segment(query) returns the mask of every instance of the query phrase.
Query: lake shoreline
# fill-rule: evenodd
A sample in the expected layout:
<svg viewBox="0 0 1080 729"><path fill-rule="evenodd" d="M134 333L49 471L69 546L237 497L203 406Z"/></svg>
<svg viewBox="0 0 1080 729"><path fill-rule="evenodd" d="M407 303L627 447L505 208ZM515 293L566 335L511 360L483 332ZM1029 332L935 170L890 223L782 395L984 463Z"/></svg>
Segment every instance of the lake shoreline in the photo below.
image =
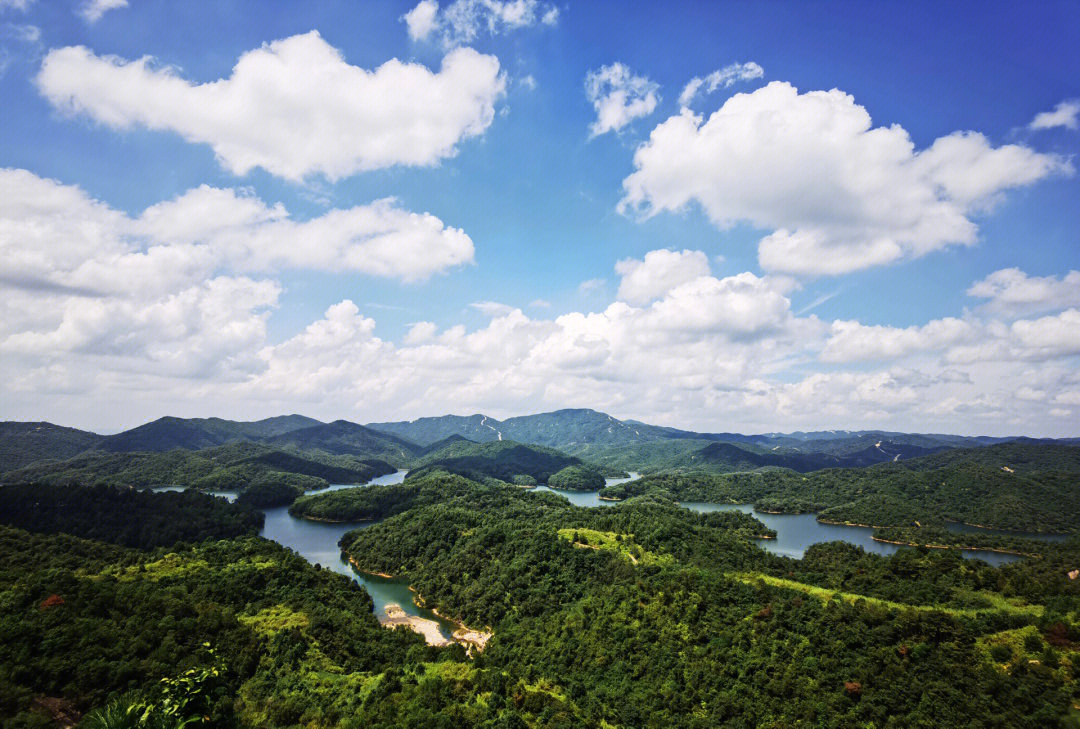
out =
<svg viewBox="0 0 1080 729"><path fill-rule="evenodd" d="M436 622L424 617L406 615L400 605L390 604L384 608L386 615L377 617L382 625L393 628L398 625L405 625L424 636L427 643L437 647L456 642L471 650L482 651L493 634L490 630L486 631L471 628L462 622L439 613L436 608L427 606L425 598L410 584L407 589L415 596L413 601L417 607L429 610L440 619L454 626L451 641L443 637ZM388 579L399 579L395 575L369 570L361 567L355 558L348 556L348 562L358 573ZM396 607L400 614L391 612L391 607Z"/></svg>
<svg viewBox="0 0 1080 729"><path fill-rule="evenodd" d="M306 521L329 524L360 524L375 521L369 518L351 519L334 519L304 515L296 516L290 512L289 516Z"/></svg>
<svg viewBox="0 0 1080 729"><path fill-rule="evenodd" d="M931 549L954 550L988 552L1034 558L1041 558L1043 555L1032 553L1027 553L1000 548L948 545L911 542L884 539L873 535L871 539L878 542L910 547L925 547Z"/></svg>

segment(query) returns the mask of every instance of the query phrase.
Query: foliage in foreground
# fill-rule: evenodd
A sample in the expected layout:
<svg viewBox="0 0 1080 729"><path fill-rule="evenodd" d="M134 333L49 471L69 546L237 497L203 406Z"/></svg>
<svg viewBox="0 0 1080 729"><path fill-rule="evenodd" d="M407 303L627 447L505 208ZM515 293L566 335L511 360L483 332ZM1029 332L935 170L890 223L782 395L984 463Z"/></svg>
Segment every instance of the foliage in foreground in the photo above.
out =
<svg viewBox="0 0 1080 729"><path fill-rule="evenodd" d="M608 508L582 509L553 494L436 475L397 486L339 491L303 500L360 509L381 522L345 535L341 545L366 569L403 574L438 611L495 631L484 653L468 659L461 648L430 649L416 633L379 627L368 595L347 578L313 566L273 542L250 536L142 551L71 537L0 528L0 719L11 728L41 725L34 699L57 696L84 710L135 703L165 714L161 681L201 675L216 665L203 644L213 644L221 661L219 675L196 694L208 699L175 714L199 725L257 727L704 727L817 726L833 728L1069 727L1080 662L1080 585L1059 568L1080 558L1068 544L1053 557L995 568L944 550L903 550L887 559L844 544L818 545L801 562L767 554L752 542L768 530L743 512L694 513L653 495Z"/></svg>

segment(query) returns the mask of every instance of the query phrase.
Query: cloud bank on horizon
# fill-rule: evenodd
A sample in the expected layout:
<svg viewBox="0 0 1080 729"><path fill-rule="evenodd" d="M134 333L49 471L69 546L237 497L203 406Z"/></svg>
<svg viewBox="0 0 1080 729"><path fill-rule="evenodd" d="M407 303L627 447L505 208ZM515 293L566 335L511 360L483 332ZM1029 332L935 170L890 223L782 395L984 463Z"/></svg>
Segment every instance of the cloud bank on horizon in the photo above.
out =
<svg viewBox="0 0 1080 729"><path fill-rule="evenodd" d="M106 430L166 414L256 417L299 410L317 417L379 420L482 411L496 417L563 407L591 407L625 417L697 429L761 431L866 427L996 434L1080 435L1080 219L1074 156L1079 142L1075 86L1009 111L989 129L958 129L912 116L881 119L837 78L805 89L783 78L788 59L766 46L753 62L715 56L661 64L632 43L585 50L578 7L523 0L420 0L366 21L377 48L343 47L334 26L263 38L240 49L211 37L185 54L152 41L133 53L109 34L151 8L116 0L75 4L71 12L86 21L73 39L40 23L34 3L1 0L0 11L38 30L46 51L21 59L0 82L23 96L0 136L0 419L42 419ZM58 163L44 127L54 129L73 158L102 146L140 159L127 179L103 184L92 164ZM543 221L535 245L521 239L522 220Z"/></svg>

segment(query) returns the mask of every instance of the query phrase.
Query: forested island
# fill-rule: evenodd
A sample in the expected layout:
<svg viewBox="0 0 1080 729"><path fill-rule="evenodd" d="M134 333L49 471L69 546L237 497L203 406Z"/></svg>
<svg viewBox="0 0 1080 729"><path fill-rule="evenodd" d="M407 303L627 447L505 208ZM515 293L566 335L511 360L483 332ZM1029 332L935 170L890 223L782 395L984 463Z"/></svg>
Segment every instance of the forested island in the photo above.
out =
<svg viewBox="0 0 1080 729"><path fill-rule="evenodd" d="M681 727L1076 727L1080 694L1080 511L1080 448L1070 443L959 443L892 436L932 452L870 465L801 471L769 465L740 473L678 468L603 487L619 470L561 450L551 439L595 436L609 453L623 437L658 439L623 444L631 455L650 443L701 441L701 435L597 425L576 410L561 430L538 420L534 444L497 436L478 443L445 428L475 428L472 420L419 423L434 441L410 441L404 432L294 419L259 426L184 420L116 439L110 445L57 428L41 428L32 455L14 459L18 438L0 449L17 463L0 488L0 721L6 727ZM326 548L365 573L390 575L412 587L417 602L484 638L477 643L430 639L375 611L373 599L354 581L259 535L269 517L305 519L335 535ZM694 511L681 502L737 503L876 525L875 539L906 546L885 557L842 542L815 544L798 560L762 549L777 532L743 511ZM601 507L580 507L536 483L614 499ZM1006 552L1018 560L998 567L960 555L965 547ZM410 472L400 484L356 485L393 469ZM824 459L859 449L825 439L818 454ZM952 521L997 527L1002 532L951 530ZM313 487L298 476L339 484L333 491ZM144 490L160 484L193 486L187 491ZM513 422L516 437L529 437L529 422ZM648 472L653 464L631 457L623 463ZM1073 533L1054 542L1039 537L1049 532Z"/></svg>

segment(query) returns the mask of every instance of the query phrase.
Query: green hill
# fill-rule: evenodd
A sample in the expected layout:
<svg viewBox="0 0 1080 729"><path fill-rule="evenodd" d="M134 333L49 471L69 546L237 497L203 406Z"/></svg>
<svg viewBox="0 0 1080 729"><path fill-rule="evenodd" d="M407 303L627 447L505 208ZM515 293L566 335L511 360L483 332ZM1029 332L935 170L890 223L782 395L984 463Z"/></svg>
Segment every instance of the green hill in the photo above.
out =
<svg viewBox="0 0 1080 729"><path fill-rule="evenodd" d="M540 482L546 482L552 475L568 466L577 466L582 464L581 460L551 448L524 444L506 440L483 443L476 443L465 440L457 440L416 460L413 467L415 471L438 469L451 473L477 478L489 477L511 482L515 476L529 476Z"/></svg>
<svg viewBox="0 0 1080 729"><path fill-rule="evenodd" d="M313 450L335 455L351 455L366 458L379 458L396 465L404 465L421 452L423 448L408 440L343 420L338 420L328 424L321 424L303 428L265 439L266 443L279 446L290 446L304 451Z"/></svg>
<svg viewBox="0 0 1080 729"><path fill-rule="evenodd" d="M159 452L180 448L197 450L240 440L258 440L321 424L319 421L299 415L290 415L270 418L258 421L244 422L212 418L186 419L168 416L114 435L102 437L98 448L114 452L127 452L136 451Z"/></svg>
<svg viewBox="0 0 1080 729"><path fill-rule="evenodd" d="M96 446L103 437L93 433L56 425L46 422L10 422L0 422L0 473L19 468L43 459L65 459Z"/></svg>
<svg viewBox="0 0 1080 729"><path fill-rule="evenodd" d="M45 461L3 474L5 483L25 483L75 485L105 484L139 487L177 485L209 490L241 490L255 483L285 483L305 489L321 488L331 483L364 483L377 476L394 471L393 465L377 460L363 460L350 456L331 456L323 453L292 451L256 443L238 442L194 452L177 448L163 453L114 453L91 451L63 461Z"/></svg>

